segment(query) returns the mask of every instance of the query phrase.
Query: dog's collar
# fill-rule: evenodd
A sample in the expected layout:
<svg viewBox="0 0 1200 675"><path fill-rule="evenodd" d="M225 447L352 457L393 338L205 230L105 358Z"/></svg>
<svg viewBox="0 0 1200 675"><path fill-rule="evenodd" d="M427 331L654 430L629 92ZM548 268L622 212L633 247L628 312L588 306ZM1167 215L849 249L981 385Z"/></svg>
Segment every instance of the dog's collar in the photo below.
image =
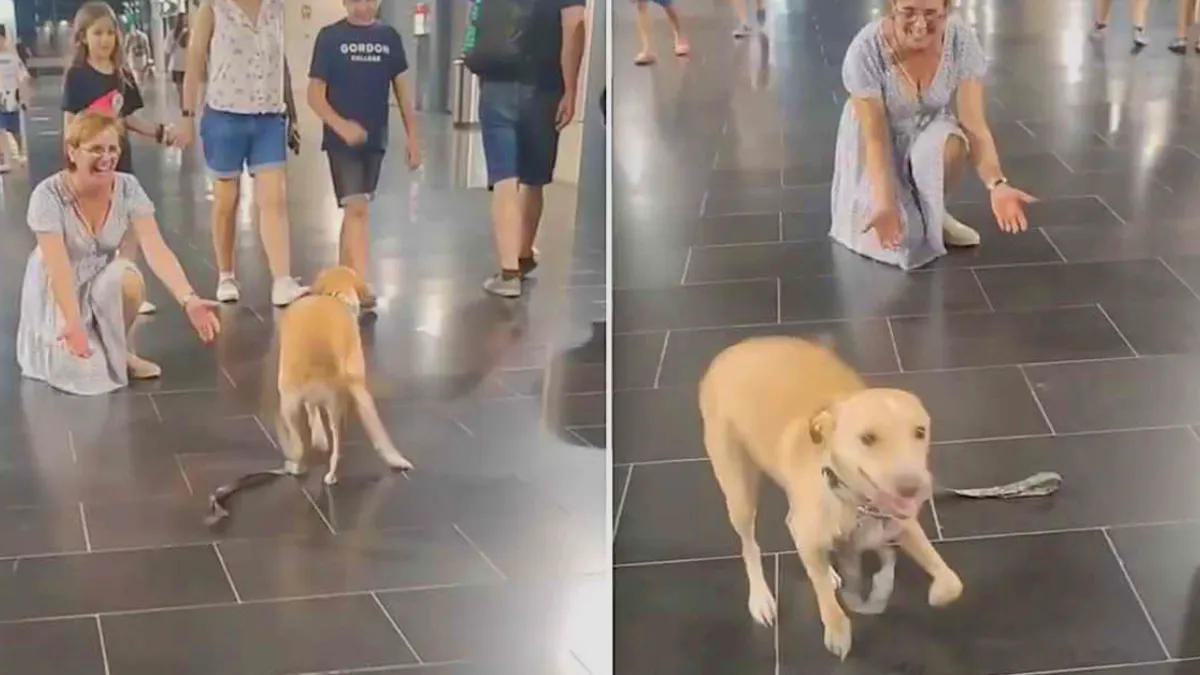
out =
<svg viewBox="0 0 1200 675"><path fill-rule="evenodd" d="M822 474L830 491L836 498L849 505L854 507L860 517L882 520L897 520L896 516L880 509L869 500L851 487L841 478L831 466L825 465L822 469Z"/></svg>
<svg viewBox="0 0 1200 675"><path fill-rule="evenodd" d="M361 311L361 303L356 295L338 291L327 295L342 302L354 316L358 316Z"/></svg>

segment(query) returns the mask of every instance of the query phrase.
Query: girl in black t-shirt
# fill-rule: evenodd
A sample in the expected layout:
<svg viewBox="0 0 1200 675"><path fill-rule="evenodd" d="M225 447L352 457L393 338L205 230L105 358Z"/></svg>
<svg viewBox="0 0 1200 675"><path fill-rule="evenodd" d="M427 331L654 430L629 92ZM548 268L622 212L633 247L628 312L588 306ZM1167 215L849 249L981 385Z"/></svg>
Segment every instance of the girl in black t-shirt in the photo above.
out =
<svg viewBox="0 0 1200 675"><path fill-rule="evenodd" d="M133 115L144 107L142 96L133 76L125 66L122 39L115 13L106 2L89 1L80 8L75 17L72 33L73 59L65 74L63 93L64 129L68 128L74 116L86 110L96 110L122 119L124 130L120 140L121 152L115 169L119 172L133 174L132 158L127 134L129 130L154 139L158 144L171 145L174 130L161 124L148 122ZM138 256L137 238L131 230L122 243L121 256L136 261ZM153 304L144 301L138 313L147 314L157 310Z"/></svg>
<svg viewBox="0 0 1200 675"><path fill-rule="evenodd" d="M76 14L72 34L74 56L71 65L65 73L62 106L65 115L64 129L75 115L85 110L97 110L111 114L123 120L126 129L153 139L160 144L168 145L173 139L172 130L162 124L149 122L133 115L144 107L142 96L133 76L125 65L122 38L115 13L106 2L91 1L84 4ZM123 135L121 141L122 151L117 167L118 172L133 173L128 135Z"/></svg>

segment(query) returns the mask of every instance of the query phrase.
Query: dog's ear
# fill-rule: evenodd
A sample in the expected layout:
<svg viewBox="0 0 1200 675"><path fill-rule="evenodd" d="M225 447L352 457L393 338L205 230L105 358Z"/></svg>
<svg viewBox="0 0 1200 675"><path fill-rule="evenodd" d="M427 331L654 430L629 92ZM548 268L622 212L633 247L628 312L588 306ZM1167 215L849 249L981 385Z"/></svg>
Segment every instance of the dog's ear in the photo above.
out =
<svg viewBox="0 0 1200 675"><path fill-rule="evenodd" d="M834 423L834 417L832 405L825 405L815 414L810 418L809 425L809 434L813 443L818 446L823 445L826 439L833 429Z"/></svg>

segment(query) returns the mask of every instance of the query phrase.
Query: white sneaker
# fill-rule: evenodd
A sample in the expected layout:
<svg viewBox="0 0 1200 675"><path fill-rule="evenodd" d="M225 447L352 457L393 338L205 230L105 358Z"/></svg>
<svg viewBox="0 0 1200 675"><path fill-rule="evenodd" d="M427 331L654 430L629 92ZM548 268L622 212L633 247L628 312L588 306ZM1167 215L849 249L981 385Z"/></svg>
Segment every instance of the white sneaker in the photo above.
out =
<svg viewBox="0 0 1200 675"><path fill-rule="evenodd" d="M220 278L215 294L216 298L219 302L237 302L240 298L240 290L235 278L231 277Z"/></svg>
<svg viewBox="0 0 1200 675"><path fill-rule="evenodd" d="M943 218L943 229L944 241L948 246L957 247L971 247L980 245L981 237L977 231L957 220L947 212Z"/></svg>
<svg viewBox="0 0 1200 675"><path fill-rule="evenodd" d="M144 301L141 305L138 311L139 315L147 315L155 313L157 311L157 307L154 304L147 301Z"/></svg>
<svg viewBox="0 0 1200 675"><path fill-rule="evenodd" d="M310 289L306 286L300 285L296 279L292 277L281 277L274 280L271 297L273 304L278 307L284 307L289 305L297 299L307 294Z"/></svg>

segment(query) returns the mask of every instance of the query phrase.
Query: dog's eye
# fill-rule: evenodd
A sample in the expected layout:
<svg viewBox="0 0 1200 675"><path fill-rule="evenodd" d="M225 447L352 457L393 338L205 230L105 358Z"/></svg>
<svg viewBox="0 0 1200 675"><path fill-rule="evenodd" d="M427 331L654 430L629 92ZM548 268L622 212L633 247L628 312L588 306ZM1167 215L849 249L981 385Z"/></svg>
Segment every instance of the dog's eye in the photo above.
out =
<svg viewBox="0 0 1200 675"><path fill-rule="evenodd" d="M927 429L922 426L918 426L915 430L915 435L916 439L920 440L924 440L927 435Z"/></svg>
<svg viewBox="0 0 1200 675"><path fill-rule="evenodd" d="M860 435L860 440L864 446L871 446L875 444L877 440L876 434L872 432L867 432Z"/></svg>

